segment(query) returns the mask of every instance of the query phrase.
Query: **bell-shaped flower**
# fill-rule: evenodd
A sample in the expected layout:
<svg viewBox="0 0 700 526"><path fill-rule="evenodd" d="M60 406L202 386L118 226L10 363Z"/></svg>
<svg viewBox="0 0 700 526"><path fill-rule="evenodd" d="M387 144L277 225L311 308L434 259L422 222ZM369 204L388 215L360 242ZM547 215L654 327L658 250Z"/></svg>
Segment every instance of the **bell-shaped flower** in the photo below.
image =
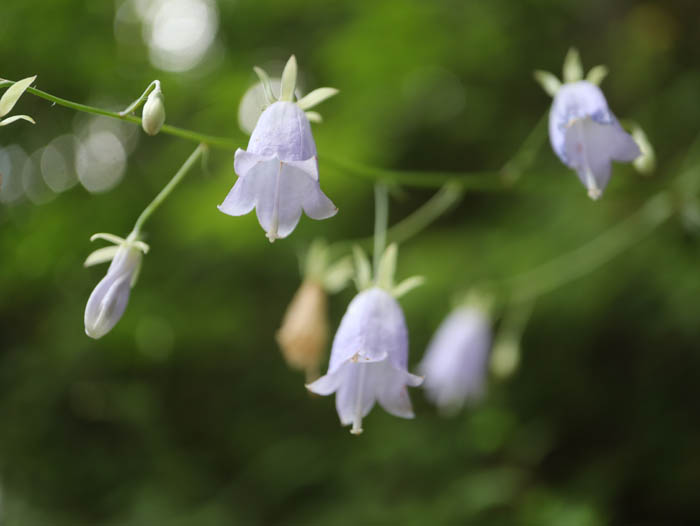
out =
<svg viewBox="0 0 700 526"><path fill-rule="evenodd" d="M423 379L408 372L408 333L402 309L386 284L378 282L361 291L352 301L343 317L333 342L329 366L326 375L306 386L309 390L320 395L336 394L336 408L342 425L352 425L351 433L359 435L362 431L362 420L377 402L388 412L401 418L413 418L413 412L406 386L419 386ZM384 266L395 266L396 250L394 246L386 251L392 251L388 258L383 258ZM388 273L380 271L379 275ZM394 261L386 261L392 257Z"/></svg>
<svg viewBox="0 0 700 526"><path fill-rule="evenodd" d="M444 320L429 343L427 350L419 366L419 371L425 377L424 386L428 398L444 413L458 412L467 400L477 400L483 395L488 363L488 356L491 343L491 330L488 316L483 309L472 306L463 306L456 309Z"/></svg>
<svg viewBox="0 0 700 526"><path fill-rule="evenodd" d="M108 333L121 318L126 308L129 298L131 289L137 280L142 260L142 254L148 252L148 245L142 242L128 238L124 239L110 234L95 234L90 240L101 238L116 244L96 250L85 260L85 267L105 262L112 261L105 276L97 285L89 297L84 315L85 331L88 336L98 339Z"/></svg>
<svg viewBox="0 0 700 526"><path fill-rule="evenodd" d="M279 100L274 97L268 75L259 68L254 68L263 85L269 106L263 111L251 136L247 150L237 149L234 161L234 169L239 178L218 210L233 216L245 215L255 209L260 224L271 242L289 235L297 225L303 211L313 219L326 219L336 214L337 208L320 189L316 146L311 131L309 120L320 120L320 116L314 112L305 111L338 92L332 88L319 88L294 103L297 71L296 59L292 56L285 67L282 77Z"/></svg>
<svg viewBox="0 0 700 526"><path fill-rule="evenodd" d="M554 99L549 116L549 136L553 150L565 165L575 170L592 199L598 199L609 181L611 169L611 161L632 162L641 154L640 149L632 137L622 127L608 106L604 95L598 86L608 72L602 65L592 69L584 81L579 55L573 48L567 55L564 66L564 85L551 73L540 71L535 72L535 78Z"/></svg>

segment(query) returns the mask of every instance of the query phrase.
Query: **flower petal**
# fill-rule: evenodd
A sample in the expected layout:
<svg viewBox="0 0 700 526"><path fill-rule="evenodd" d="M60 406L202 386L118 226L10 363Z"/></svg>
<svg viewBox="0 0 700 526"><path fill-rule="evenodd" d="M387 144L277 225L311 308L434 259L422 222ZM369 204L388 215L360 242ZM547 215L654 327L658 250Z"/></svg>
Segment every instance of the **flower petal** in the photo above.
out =
<svg viewBox="0 0 700 526"><path fill-rule="evenodd" d="M589 118L576 120L567 130L565 138L565 153L568 165L576 170L583 184L588 188L590 196L594 199L600 196L609 181L611 168L611 160L626 161L631 161L640 154L640 150L630 135L626 133L616 121L609 124L600 124Z"/></svg>
<svg viewBox="0 0 700 526"><path fill-rule="evenodd" d="M139 249L126 245L121 245L115 256L104 278L100 281L91 294L87 303L84 318L85 330L87 335L96 339L100 338L109 332L121 318L126 308L130 294L133 278L139 267L142 259L142 253Z"/></svg>
<svg viewBox="0 0 700 526"><path fill-rule="evenodd" d="M407 364L408 342L408 335L402 311L395 299L386 291L375 287L359 293L349 305L334 338L329 367L329 373L334 371L348 361L359 355L363 361L379 361L388 355L389 360L398 367L405 369Z"/></svg>
<svg viewBox="0 0 700 526"><path fill-rule="evenodd" d="M357 363L347 362L339 372L343 374L343 379L336 393L336 407L340 421L344 425L352 424L357 420L361 421L371 410L375 402L375 385L372 372L376 364Z"/></svg>
<svg viewBox="0 0 700 526"><path fill-rule="evenodd" d="M313 382L306 385L307 390L322 396L327 396L337 391L343 378L342 370L338 370L338 371L324 375Z"/></svg>
<svg viewBox="0 0 700 526"><path fill-rule="evenodd" d="M84 318L86 334L92 338L99 339L110 331L122 317L127 305L131 288L129 275L122 275L109 273L100 281L91 294L87 304Z"/></svg>
<svg viewBox="0 0 700 526"><path fill-rule="evenodd" d="M567 159L565 149L565 135L574 121L589 117L596 122L603 124L615 122L615 117L610 111L602 91L595 85L585 81L582 81L563 85L556 94L549 114L549 132L552 148L564 163L571 167Z"/></svg>

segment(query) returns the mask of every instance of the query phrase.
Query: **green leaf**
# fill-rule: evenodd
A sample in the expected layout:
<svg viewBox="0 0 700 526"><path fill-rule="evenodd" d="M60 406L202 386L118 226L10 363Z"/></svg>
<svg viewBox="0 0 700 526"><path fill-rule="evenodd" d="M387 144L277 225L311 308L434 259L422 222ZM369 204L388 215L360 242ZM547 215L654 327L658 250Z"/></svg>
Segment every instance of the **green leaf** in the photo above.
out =
<svg viewBox="0 0 700 526"><path fill-rule="evenodd" d="M322 117L318 112L310 111L306 111L305 114L307 118L310 122L319 123L323 121Z"/></svg>
<svg viewBox="0 0 700 526"><path fill-rule="evenodd" d="M24 120L28 121L33 124L36 124L34 120L30 117L26 115L14 115L16 116L8 117L8 118L1 121L0 122L0 126L5 126L10 124L18 120Z"/></svg>
<svg viewBox="0 0 700 526"><path fill-rule="evenodd" d="M597 65L590 70L586 76L586 80L596 85L600 85L608 73L608 68L603 65Z"/></svg>
<svg viewBox="0 0 700 526"><path fill-rule="evenodd" d="M398 299L415 288L421 286L425 281L424 276L414 276L404 280L392 289L392 295L397 299Z"/></svg>
<svg viewBox="0 0 700 526"><path fill-rule="evenodd" d="M295 56L292 55L285 66L281 79L281 91L279 100L284 101L294 101L294 92L296 88L297 72L297 64Z"/></svg>
<svg viewBox="0 0 700 526"><path fill-rule="evenodd" d="M553 74L549 72L541 70L536 70L533 74L534 78L540 85L546 93L553 97L554 97L561 86L560 80Z"/></svg>
<svg viewBox="0 0 700 526"><path fill-rule="evenodd" d="M35 76L26 78L16 82L8 88L0 99L0 117L8 114L13 108L26 89L36 80L36 74Z"/></svg>
<svg viewBox="0 0 700 526"><path fill-rule="evenodd" d="M372 283L371 274L371 267L368 258L362 249L358 246L353 246L353 252L355 263L355 280L358 290L363 290L370 287Z"/></svg>
<svg viewBox="0 0 700 526"><path fill-rule="evenodd" d="M656 165L655 151L646 134L639 124L634 123L632 127L632 131L631 135L639 147L641 154L633 161L633 165L638 172L644 175L650 175L654 172Z"/></svg>
<svg viewBox="0 0 700 526"><path fill-rule="evenodd" d="M87 257L84 263L84 267L88 267L107 262L111 261L115 256L120 247L117 245L113 245L101 248L94 251Z"/></svg>
<svg viewBox="0 0 700 526"><path fill-rule="evenodd" d="M340 91L336 89L328 87L324 87L313 90L297 102L298 106L303 110L307 110L313 107L327 99L336 95Z"/></svg>
<svg viewBox="0 0 700 526"><path fill-rule="evenodd" d="M257 66L253 68L261 83L267 104L271 104L278 100L276 99L272 90L271 83L270 79L266 72L261 68Z"/></svg>
<svg viewBox="0 0 700 526"><path fill-rule="evenodd" d="M379 262L378 269L376 278L378 285L388 290L392 290L397 261L398 248L396 243L391 243L385 250Z"/></svg>
<svg viewBox="0 0 700 526"><path fill-rule="evenodd" d="M569 49L565 58L563 69L563 79L565 83L574 82L579 81L583 79L583 69L579 53L577 49L573 47Z"/></svg>

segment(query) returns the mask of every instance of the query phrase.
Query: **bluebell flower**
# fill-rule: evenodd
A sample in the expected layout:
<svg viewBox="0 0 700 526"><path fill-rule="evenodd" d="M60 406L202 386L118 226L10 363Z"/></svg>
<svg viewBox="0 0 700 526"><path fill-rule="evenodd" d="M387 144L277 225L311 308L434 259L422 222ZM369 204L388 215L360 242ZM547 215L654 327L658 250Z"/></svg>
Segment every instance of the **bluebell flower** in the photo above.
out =
<svg viewBox="0 0 700 526"><path fill-rule="evenodd" d="M599 198L609 181L612 161L625 162L632 162L641 154L640 149L632 137L622 127L615 116L609 108L605 97L597 84L601 82L607 71L601 66L591 69L585 81L582 77L582 70L578 53L572 49L567 56L564 67L564 85L550 73L539 71L534 74L536 78L547 92L554 97L549 116L549 136L553 150L565 165L575 170L580 180L588 190L588 195L593 199Z"/></svg>
<svg viewBox="0 0 700 526"><path fill-rule="evenodd" d="M317 220L329 218L337 213L337 208L320 189L316 146L311 131L309 119L320 120L319 114L305 111L338 92L332 88L319 88L294 103L296 80L296 60L292 55L283 72L280 99L276 99L272 93L269 78L261 69L255 68L262 82L269 105L261 115L251 136L247 150L238 149L235 155L234 169L239 178L218 210L233 216L245 215L255 209L259 222L270 241L286 237L294 230L301 216L302 210L310 217Z"/></svg>
<svg viewBox="0 0 700 526"><path fill-rule="evenodd" d="M458 411L467 400L477 400L482 396L485 386L489 352L492 338L489 318L483 310L472 306L456 308L442 323L431 340L418 370L424 377L424 386L428 399L442 411L448 413Z"/></svg>
<svg viewBox="0 0 700 526"><path fill-rule="evenodd" d="M419 284L419 280L410 278L397 286L393 287L393 272L396 262L396 248L393 244L386 251L378 272L378 279L373 282L369 279L369 263L361 259L358 268L358 285L361 290L352 301L343 317L333 342L327 374L307 386L310 391L320 395L336 394L336 409L342 425L352 425L351 433L359 435L362 431L362 420L377 402L390 414L404 418L413 418L413 411L406 386L419 386L423 379L408 372L408 331L402 310L394 296L398 296Z"/></svg>

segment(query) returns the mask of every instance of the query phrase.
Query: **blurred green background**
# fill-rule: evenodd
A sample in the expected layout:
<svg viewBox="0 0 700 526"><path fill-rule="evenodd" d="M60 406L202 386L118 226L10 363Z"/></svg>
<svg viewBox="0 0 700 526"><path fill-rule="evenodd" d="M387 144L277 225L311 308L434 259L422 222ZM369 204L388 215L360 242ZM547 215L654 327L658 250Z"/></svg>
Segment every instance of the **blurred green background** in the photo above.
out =
<svg viewBox="0 0 700 526"><path fill-rule="evenodd" d="M272 337L299 282L297 255L315 236L334 241L370 236L373 219L372 182L323 162L323 155L394 169L437 171L494 171L512 156L552 102L532 79L533 68L559 72L568 46L579 47L586 69L603 62L612 72L602 86L616 115L639 121L656 148L659 164L654 177L641 177L628 166L617 166L603 199L592 203L574 173L562 166L545 142L532 166L511 190L468 193L460 206L401 247L398 278L421 273L428 283L402 300L410 330L412 368L456 294L479 281L513 276L583 244L630 214L677 176L700 124L699 4L689 0L656 2L547 0L442 1L206 0L5 0L0 8L0 76L15 80L38 73L37 86L56 95L117 110L136 98L153 78L162 80L169 123L247 143L237 121L239 99L254 82L253 64L278 75L291 52L297 54L303 90L330 84L342 92L318 108L326 122L314 126L323 188L341 211L323 223L304 218L291 238L269 245L253 214L235 219L216 210L234 182L231 152L212 149L208 174L196 168L146 226L150 251L122 321L99 342L84 336L84 304L106 267L82 268L94 232L128 233L136 217L196 145L164 134L150 139L135 126L75 113L26 94L16 108L38 120L0 128L0 345L0 512L5 525L441 524L569 526L698 524L697 497L700 490L700 331L698 320L700 243L694 230L678 215L610 264L539 299L523 337L521 366L508 381L492 381L485 401L449 419L440 418L418 389L411 391L417 419L404 422L375 407L358 439L339 425L332 398L309 397L301 373L288 370ZM404 188L391 200L391 222L404 218L431 195L431 190ZM347 289L330 300L331 322L335 329L354 291Z"/></svg>

